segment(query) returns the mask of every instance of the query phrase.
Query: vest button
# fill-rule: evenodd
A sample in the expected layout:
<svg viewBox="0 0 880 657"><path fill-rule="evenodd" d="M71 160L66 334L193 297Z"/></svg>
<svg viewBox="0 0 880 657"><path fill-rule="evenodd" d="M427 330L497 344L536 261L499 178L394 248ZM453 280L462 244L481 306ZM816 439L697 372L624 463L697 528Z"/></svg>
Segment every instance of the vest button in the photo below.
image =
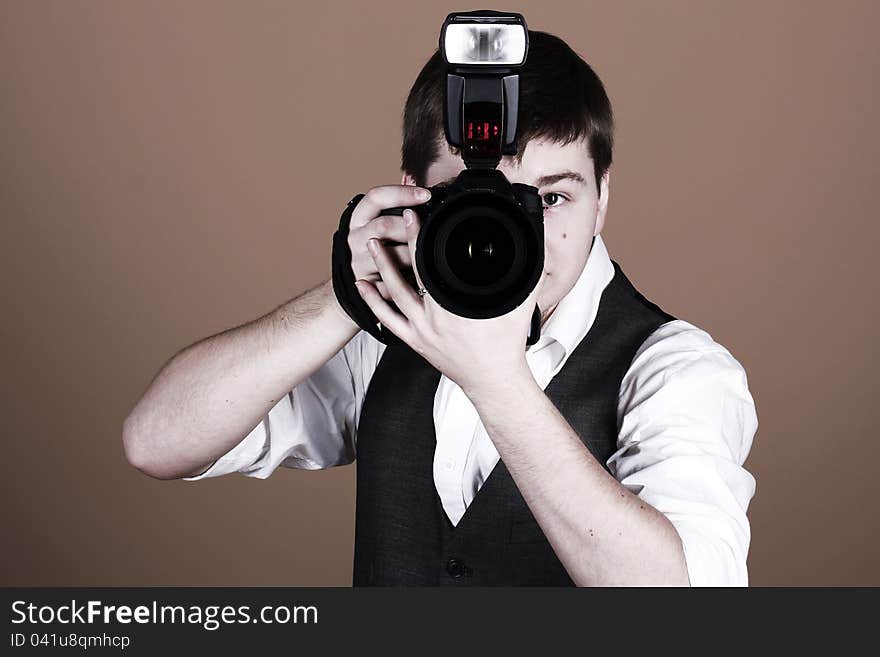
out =
<svg viewBox="0 0 880 657"><path fill-rule="evenodd" d="M447 562L446 567L448 574L453 578L457 579L463 576L467 576L471 575L472 571L464 562L456 558L450 558Z"/></svg>

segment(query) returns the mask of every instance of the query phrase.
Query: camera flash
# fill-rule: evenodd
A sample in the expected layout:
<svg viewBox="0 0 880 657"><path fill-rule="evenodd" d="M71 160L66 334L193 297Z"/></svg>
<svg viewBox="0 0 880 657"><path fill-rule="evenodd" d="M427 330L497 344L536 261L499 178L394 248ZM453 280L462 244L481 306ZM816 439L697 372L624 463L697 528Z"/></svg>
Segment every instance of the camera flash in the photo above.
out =
<svg viewBox="0 0 880 657"><path fill-rule="evenodd" d="M525 27L520 24L482 24L452 23L447 25L445 32L444 50L448 63L462 65L520 65L524 62L526 47L526 38Z"/></svg>

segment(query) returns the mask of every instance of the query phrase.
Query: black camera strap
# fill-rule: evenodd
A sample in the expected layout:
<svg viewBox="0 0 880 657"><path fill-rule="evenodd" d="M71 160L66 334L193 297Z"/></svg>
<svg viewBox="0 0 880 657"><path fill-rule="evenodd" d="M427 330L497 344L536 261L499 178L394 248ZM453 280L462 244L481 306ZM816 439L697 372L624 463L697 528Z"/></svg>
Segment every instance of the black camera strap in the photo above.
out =
<svg viewBox="0 0 880 657"><path fill-rule="evenodd" d="M352 255L348 240L350 222L354 209L365 194L357 194L349 202L341 216L338 229L333 235L332 246L332 276L334 292L343 310L363 329L385 344L389 344L393 341L399 341L398 337L389 330L384 329L366 302L362 298L355 285L355 278L352 266Z"/></svg>

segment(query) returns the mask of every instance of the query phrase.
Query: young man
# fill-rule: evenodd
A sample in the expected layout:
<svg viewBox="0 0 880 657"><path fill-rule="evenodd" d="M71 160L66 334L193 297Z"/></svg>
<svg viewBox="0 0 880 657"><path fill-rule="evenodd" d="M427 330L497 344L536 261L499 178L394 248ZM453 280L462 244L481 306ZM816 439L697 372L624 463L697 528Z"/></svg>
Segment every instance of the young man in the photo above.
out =
<svg viewBox="0 0 880 657"><path fill-rule="evenodd" d="M438 52L426 64L409 94L404 117L403 184L371 188L354 210L349 238L359 290L380 321L406 344L385 346L352 322L338 304L328 281L251 323L199 342L174 357L161 371L125 423L124 442L129 461L152 477L195 480L235 472L264 479L279 466L315 469L356 462L358 473L354 584L673 585L746 585L750 531L746 511L755 489L755 480L743 467L758 423L742 366L706 332L661 310L638 293L610 257L601 236L609 199L613 127L611 107L600 79L562 40L531 30L529 58L521 74L519 155L504 158L499 168L510 181L536 185L545 203L545 265L542 279L527 301L504 317L477 321L453 315L406 283L399 270L410 266L420 219L409 210L403 217L380 216L383 208L418 205L421 191L454 178L464 165L442 138L443 65ZM541 340L525 349L531 313L537 301L543 316Z"/></svg>

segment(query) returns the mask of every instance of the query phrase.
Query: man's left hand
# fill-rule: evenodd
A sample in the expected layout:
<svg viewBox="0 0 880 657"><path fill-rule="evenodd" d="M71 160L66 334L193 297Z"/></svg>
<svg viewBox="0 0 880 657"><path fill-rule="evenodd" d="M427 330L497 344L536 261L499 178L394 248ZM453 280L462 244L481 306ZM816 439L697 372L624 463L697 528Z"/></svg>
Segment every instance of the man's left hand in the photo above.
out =
<svg viewBox="0 0 880 657"><path fill-rule="evenodd" d="M421 297L404 278L379 240L370 239L368 246L383 281L398 310L393 309L370 281L360 280L355 285L379 321L441 372L454 381L466 392L487 386L506 385L512 377L531 376L525 356L525 346L537 297L543 278L525 301L507 314L492 319L473 319L459 316L446 310L427 294ZM414 274L419 287L423 287L415 262L415 246L421 222L413 210L407 209L404 213L406 233Z"/></svg>

